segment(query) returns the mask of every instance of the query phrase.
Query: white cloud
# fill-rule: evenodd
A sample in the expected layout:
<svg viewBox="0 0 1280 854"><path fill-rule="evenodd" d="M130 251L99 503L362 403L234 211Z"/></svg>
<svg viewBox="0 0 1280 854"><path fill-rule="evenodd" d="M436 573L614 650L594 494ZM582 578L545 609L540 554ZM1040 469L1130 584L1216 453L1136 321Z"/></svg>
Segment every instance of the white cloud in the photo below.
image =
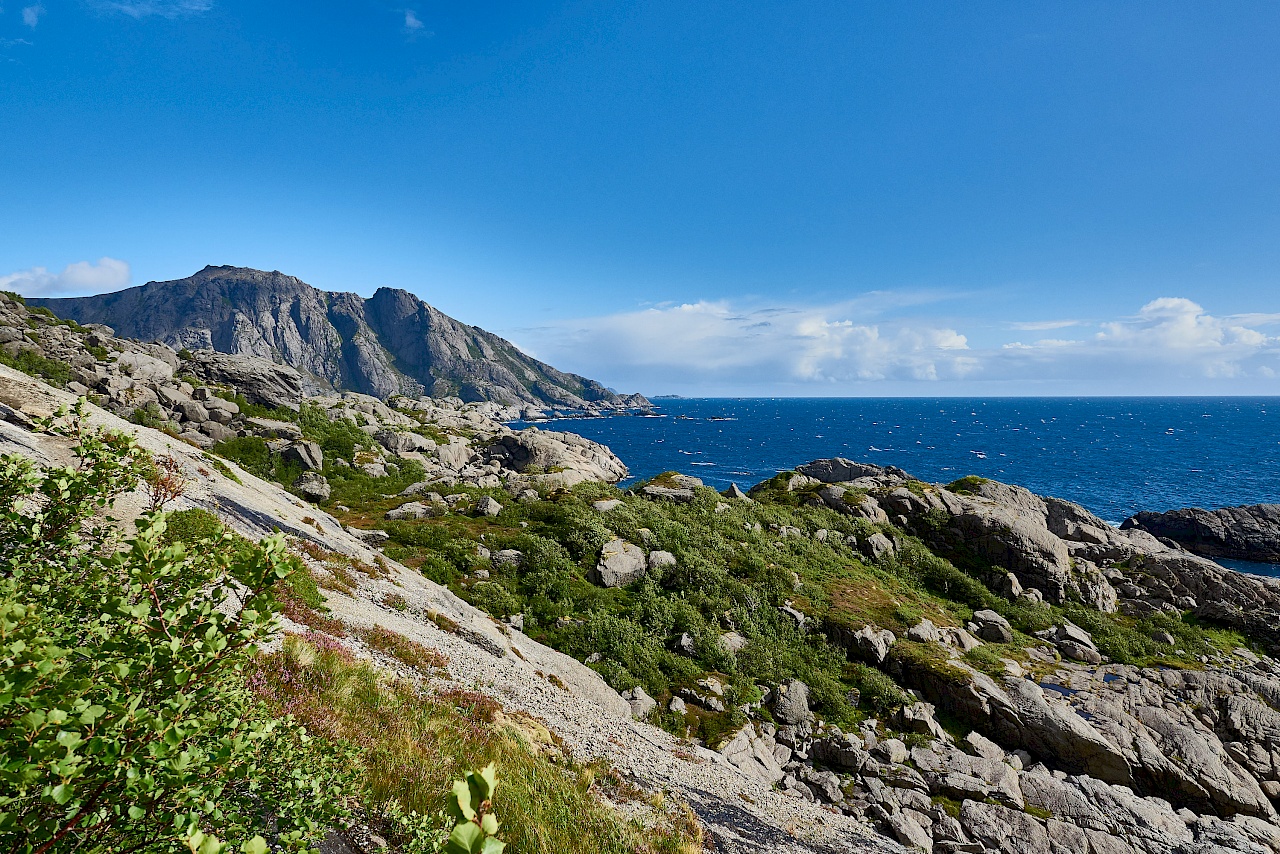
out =
<svg viewBox="0 0 1280 854"><path fill-rule="evenodd" d="M416 11L412 9L404 9L403 30L410 41L423 37L429 38L435 35L433 31L427 30L425 24L418 15Z"/></svg>
<svg viewBox="0 0 1280 854"><path fill-rule="evenodd" d="M974 368L965 337L951 328L857 321L850 317L850 303L817 308L769 307L742 312L726 302L700 302L572 321L516 334L531 345L539 357L566 368L600 376L619 374L647 382L699 382L721 386L755 386L767 384L837 385L879 380L926 381L964 377Z"/></svg>
<svg viewBox="0 0 1280 854"><path fill-rule="evenodd" d="M211 10L214 5L213 0L97 0L95 5L106 10L118 12L137 19L155 16L173 19L184 16L200 14Z"/></svg>
<svg viewBox="0 0 1280 854"><path fill-rule="evenodd" d="M131 273L127 262L103 256L97 263L83 261L70 264L60 273L56 274L43 267L36 267L0 276L0 290L7 290L31 297L50 297L71 296L107 292L125 287L129 284Z"/></svg>
<svg viewBox="0 0 1280 854"><path fill-rule="evenodd" d="M1023 331L1044 331L1064 328L1081 325L1079 320L1051 320L1047 321L1013 322L1009 324L1010 328Z"/></svg>
<svg viewBox="0 0 1280 854"><path fill-rule="evenodd" d="M23 23L30 28L36 28L40 18L46 11L42 4L38 3L24 8L21 11Z"/></svg>
<svg viewBox="0 0 1280 854"><path fill-rule="evenodd" d="M1103 393L1148 394L1213 393L1226 390L1276 394L1280 365L1280 314L1211 315L1191 300L1165 297L1148 302L1133 315L1093 325L1077 321L1022 324L1024 330L1081 327L1078 337L999 342L976 348L954 321L888 320L866 301L812 307L776 306L743 310L728 302L698 302L570 321L510 333L539 357L559 367L599 378L619 387L715 394L854 394L858 393L943 394L998 390L1002 393Z"/></svg>

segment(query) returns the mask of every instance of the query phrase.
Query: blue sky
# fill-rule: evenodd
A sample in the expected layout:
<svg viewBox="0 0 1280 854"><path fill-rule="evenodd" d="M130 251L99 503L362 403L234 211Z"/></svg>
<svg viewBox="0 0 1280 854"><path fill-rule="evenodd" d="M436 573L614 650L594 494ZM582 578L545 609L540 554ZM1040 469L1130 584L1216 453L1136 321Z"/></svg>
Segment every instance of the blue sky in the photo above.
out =
<svg viewBox="0 0 1280 854"><path fill-rule="evenodd" d="M0 45L0 286L35 294L88 293L188 275L209 263L280 269L321 288L369 293L380 286L404 287L458 318L502 333L539 357L629 391L722 394L1280 393L1280 5L1264 3L507 3L443 4L236 2L225 0L2 0Z"/></svg>

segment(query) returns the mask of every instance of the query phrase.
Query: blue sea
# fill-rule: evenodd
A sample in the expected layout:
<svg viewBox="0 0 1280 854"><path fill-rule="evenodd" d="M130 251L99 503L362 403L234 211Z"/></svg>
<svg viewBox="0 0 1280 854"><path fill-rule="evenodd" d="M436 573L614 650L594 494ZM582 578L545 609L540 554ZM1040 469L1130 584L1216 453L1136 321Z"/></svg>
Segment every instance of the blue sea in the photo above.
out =
<svg viewBox="0 0 1280 854"><path fill-rule="evenodd" d="M922 480L946 483L971 473L1079 503L1114 524L1138 511L1280 502L1280 398L1229 398L1054 398L684 399L656 401L655 417L634 415L541 422L538 426L571 431L608 445L626 462L636 480L671 469L693 474L721 490L734 482L745 488L812 459L839 456L880 465L897 465ZM1237 569L1280 575L1280 567L1234 563Z"/></svg>

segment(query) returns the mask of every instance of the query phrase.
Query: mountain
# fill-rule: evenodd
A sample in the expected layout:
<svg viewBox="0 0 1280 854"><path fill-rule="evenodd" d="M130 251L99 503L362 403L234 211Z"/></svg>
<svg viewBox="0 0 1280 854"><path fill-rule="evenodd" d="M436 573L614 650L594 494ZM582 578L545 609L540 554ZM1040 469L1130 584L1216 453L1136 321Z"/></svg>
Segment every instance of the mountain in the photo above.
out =
<svg viewBox="0 0 1280 854"><path fill-rule="evenodd" d="M641 395L620 396L593 380L560 371L521 352L515 345L485 330L456 321L404 290L380 287L372 297L322 291L286 274L229 266L208 266L189 278L146 284L114 293L76 298L27 300L81 324L100 323L112 327L118 335L145 341L160 341L173 347L266 357L299 370L312 391L348 390L384 397L397 393L492 401L504 404L594 409L618 409L649 404Z"/></svg>

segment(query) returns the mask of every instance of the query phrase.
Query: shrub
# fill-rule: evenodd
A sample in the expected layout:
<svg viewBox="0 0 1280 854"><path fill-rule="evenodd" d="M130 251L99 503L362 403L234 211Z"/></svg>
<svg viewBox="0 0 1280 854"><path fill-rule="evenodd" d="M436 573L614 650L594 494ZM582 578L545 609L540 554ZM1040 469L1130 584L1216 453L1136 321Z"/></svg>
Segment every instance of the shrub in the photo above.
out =
<svg viewBox="0 0 1280 854"><path fill-rule="evenodd" d="M968 495L977 494L981 486L989 481L985 478L974 475L969 475L956 480L947 485L946 489L957 494Z"/></svg>
<svg viewBox="0 0 1280 854"><path fill-rule="evenodd" d="M113 530L95 522L95 513L136 485L143 456L131 439L86 428L80 408L68 426L51 419L42 428L77 438L78 466L37 472L26 458L0 455L0 669L6 684L0 695L0 740L5 746L5 773L0 779L0 833L16 851L172 851L182 842L212 852L223 848L201 830L213 826L252 852L265 852L263 802L272 803L272 832L286 850L301 850L341 811L345 774L339 753L307 740L298 726L265 713L245 688L240 674L253 647L273 631L272 586L289 572L282 539L274 537L240 551L190 551L168 534L164 514L144 516L122 550Z"/></svg>
<svg viewBox="0 0 1280 854"><path fill-rule="evenodd" d="M63 362L48 358L33 350L21 350L14 355L0 349L0 363L8 366L60 388L64 387L71 379L71 366Z"/></svg>

